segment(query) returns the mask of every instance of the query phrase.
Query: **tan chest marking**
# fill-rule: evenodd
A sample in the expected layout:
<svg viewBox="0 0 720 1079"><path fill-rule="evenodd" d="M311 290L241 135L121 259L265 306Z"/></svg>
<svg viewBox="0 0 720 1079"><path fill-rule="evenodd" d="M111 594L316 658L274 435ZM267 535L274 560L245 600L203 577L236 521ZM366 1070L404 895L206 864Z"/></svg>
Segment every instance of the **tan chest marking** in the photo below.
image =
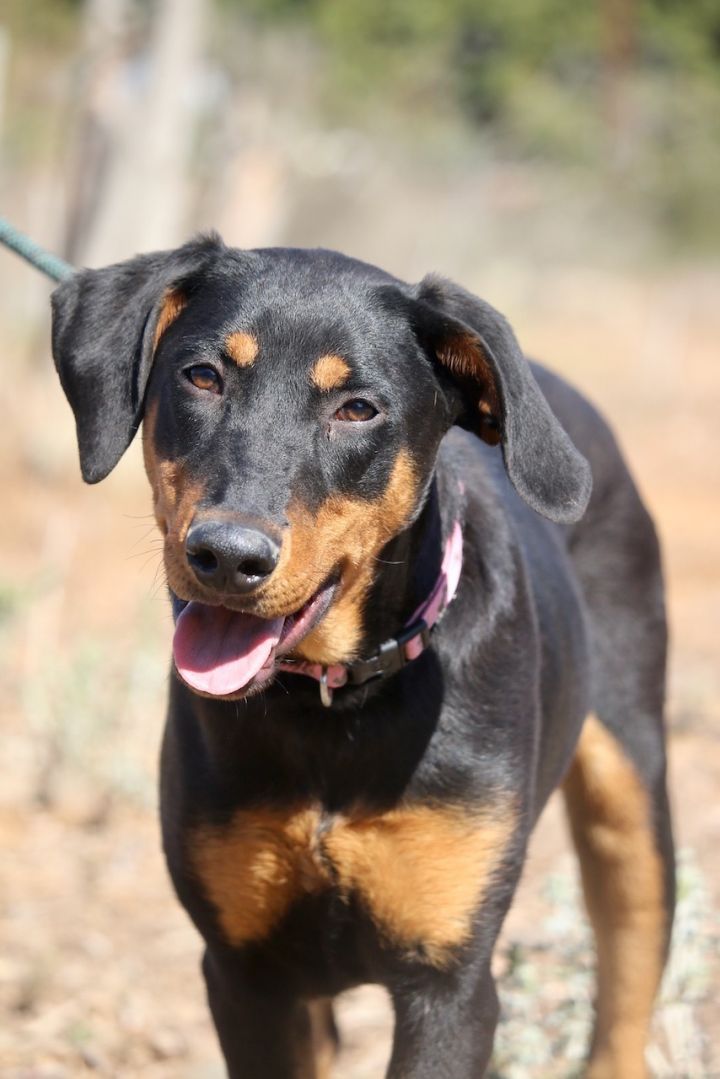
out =
<svg viewBox="0 0 720 1079"><path fill-rule="evenodd" d="M470 815L460 810L422 806L395 810L377 816L324 818L317 809L239 811L228 826L201 826L193 831L189 848L192 865L216 911L223 932L234 946L266 937L298 899L336 887L345 898L358 895L383 934L396 946L422 950L431 963L440 967L452 960L452 950L470 937L473 917L499 865L516 823L514 814L507 806L490 813Z"/></svg>

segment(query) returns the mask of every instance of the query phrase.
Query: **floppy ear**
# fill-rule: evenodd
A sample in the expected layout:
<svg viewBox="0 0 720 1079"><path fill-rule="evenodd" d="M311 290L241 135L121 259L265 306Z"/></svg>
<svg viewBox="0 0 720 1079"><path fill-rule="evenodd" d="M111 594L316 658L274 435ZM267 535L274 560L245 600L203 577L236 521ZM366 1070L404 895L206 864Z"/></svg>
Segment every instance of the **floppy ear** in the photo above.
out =
<svg viewBox="0 0 720 1079"><path fill-rule="evenodd" d="M545 400L507 320L491 306L451 282L431 276L424 279L416 289L416 324L419 335L463 391L464 413L458 420L490 444L501 442L508 476L518 493L537 512L557 523L573 523L583 515L591 493L592 477L588 463L576 449Z"/></svg>
<svg viewBox="0 0 720 1079"><path fill-rule="evenodd" d="M86 482L94 483L107 477L131 442L142 419L143 401L155 348L161 334L186 303L183 288L191 276L214 259L223 246L219 238L212 236L195 240L175 250L144 255L102 269L77 271L52 293L52 351L61 383L75 417L82 474Z"/></svg>

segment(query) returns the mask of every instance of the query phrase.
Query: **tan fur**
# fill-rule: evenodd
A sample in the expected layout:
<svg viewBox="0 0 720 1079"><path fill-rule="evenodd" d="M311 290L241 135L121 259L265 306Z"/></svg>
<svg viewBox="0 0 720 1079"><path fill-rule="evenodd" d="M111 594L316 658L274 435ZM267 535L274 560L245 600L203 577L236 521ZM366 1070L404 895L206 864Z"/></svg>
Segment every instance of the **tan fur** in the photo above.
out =
<svg viewBox="0 0 720 1079"><path fill-rule="evenodd" d="M312 1052L314 1059L314 1079L331 1079L333 1064L337 1055L337 1044L331 1000L324 998L308 1002L310 1017Z"/></svg>
<svg viewBox="0 0 720 1079"><path fill-rule="evenodd" d="M377 818L362 819L330 832L324 844L336 869L340 885L348 892L357 891L390 940L412 950L419 946L429 961L441 968L451 958L452 950L469 939L473 916L500 861L515 822L513 814L505 811L490 819L460 810L422 806L395 810Z"/></svg>
<svg viewBox="0 0 720 1079"><path fill-rule="evenodd" d="M337 389L343 386L351 374L351 368L343 358L334 354L328 354L320 357L315 363L311 372L311 380L318 389L325 391Z"/></svg>
<svg viewBox="0 0 720 1079"><path fill-rule="evenodd" d="M230 943L237 945L266 937L300 897L337 887L343 897L359 896L382 932L393 944L422 954L439 968L452 961L453 950L469 939L474 914L499 864L515 823L513 812L472 815L459 809L417 806L394 809L383 814L325 817L316 808L247 810L237 812L229 826L200 826L193 832L189 847L192 864L218 914L220 925Z"/></svg>
<svg viewBox="0 0 720 1079"><path fill-rule="evenodd" d="M284 534L279 564L269 579L252 597L252 612L260 617L273 618L292 614L302 607L334 571L339 575L339 593L328 613L296 649L295 657L327 664L351 660L357 653L362 635L363 606L377 569L377 558L383 546L408 523L418 494L415 473L410 455L402 449L396 459L386 490L375 500L331 495L314 514L297 502L288 508L289 527ZM165 539L165 565L169 587L182 598L202 598L203 590L189 570L184 550L186 534L204 492L200 483L189 481L181 463L158 458L154 437L157 415L156 401L147 408L143 433L144 460L153 492L155 516Z"/></svg>
<svg viewBox="0 0 720 1079"><path fill-rule="evenodd" d="M493 369L485 353L479 338L469 332L456 334L446 339L437 351L438 358L462 384L471 383L470 393L477 398L477 407L480 414L480 432L482 439L490 444L497 444L501 438L499 427L484 425L483 420L492 419L499 424L500 410L500 403Z"/></svg>
<svg viewBox="0 0 720 1079"><path fill-rule="evenodd" d="M225 341L225 350L238 367L253 366L259 351L259 343L256 337L248 333L239 331L229 334Z"/></svg>
<svg viewBox="0 0 720 1079"><path fill-rule="evenodd" d="M157 349L160 339L171 324L178 316L185 307L187 303L186 298L179 292L175 290L168 290L164 295L154 334L153 347L153 352Z"/></svg>
<svg viewBox="0 0 720 1079"><path fill-rule="evenodd" d="M387 488L381 497L373 501L339 496L330 497L314 515L296 503L288 512L291 524L284 537L279 565L269 580L253 597L253 613L267 618L288 615L302 607L336 568L341 576L340 595L318 627L304 639L296 654L314 662L333 663L352 658L361 638L363 604L377 568L376 557L386 542L406 524L414 507L416 492L415 476L409 455L400 451ZM182 598L202 596L202 590L190 572L184 553L185 537L204 492L200 484L188 481L182 464L157 457L154 436L158 406L154 401L147 409L143 432L144 462L153 492L155 517L165 538L164 560L169 587Z"/></svg>
<svg viewBox="0 0 720 1079"><path fill-rule="evenodd" d="M598 993L596 1031L588 1073L589 1079L644 1079L648 1075L644 1055L654 1000L661 978L667 929L662 863L654 841L650 798L635 769L612 734L592 715L586 722L564 789L574 840L579 853L586 901L596 936L598 960Z"/></svg>
<svg viewBox="0 0 720 1079"><path fill-rule="evenodd" d="M300 895L316 893L328 884L318 842L319 815L315 809L303 809L293 812L270 809L237 812L228 827L200 826L192 834L190 850L193 865L217 911L222 928L230 943L239 944L265 937Z"/></svg>
<svg viewBox="0 0 720 1079"><path fill-rule="evenodd" d="M303 640L296 653L306 659L327 664L346 661L355 655L361 639L363 606L377 568L376 558L385 544L404 527L411 515L416 499L416 478L409 454L402 450L397 457L386 491L374 501L344 496L331 496L314 515L298 504L290 507L288 514L291 524L283 544L280 561L274 574L257 595L257 614L293 613L316 591L334 570L339 569L341 576L341 593L318 627Z"/></svg>
<svg viewBox="0 0 720 1079"><path fill-rule="evenodd" d="M154 514L159 528L164 538L164 560L168 582L176 593L182 595L192 594L194 586L184 554L185 539L203 492L202 487L196 483L188 482L182 463L160 458L156 452L154 435L157 418L157 403L153 402L146 410L143 426L143 453L146 472L152 489Z"/></svg>
<svg viewBox="0 0 720 1079"><path fill-rule="evenodd" d="M334 1025L331 1001L327 999L318 999L304 1003L298 1002L296 1011L291 1021L294 1025L292 1075L293 1079L331 1079L333 1062L337 1054L337 1041L333 1035Z"/></svg>

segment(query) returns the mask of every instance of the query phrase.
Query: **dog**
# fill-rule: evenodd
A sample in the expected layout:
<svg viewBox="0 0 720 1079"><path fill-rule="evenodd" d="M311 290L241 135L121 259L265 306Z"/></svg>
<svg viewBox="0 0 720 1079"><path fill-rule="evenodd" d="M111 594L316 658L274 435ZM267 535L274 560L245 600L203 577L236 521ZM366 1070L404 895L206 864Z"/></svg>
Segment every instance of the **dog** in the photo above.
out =
<svg viewBox="0 0 720 1079"><path fill-rule="evenodd" d="M210 234L178 248L75 274L53 293L53 355L76 422L83 479L94 484L112 471L143 421L144 452L176 623L169 708L161 757L161 821L165 854L176 893L205 941L203 969L211 1012L231 1079L311 1079L328 1074L337 1041L331 998L363 982L387 988L396 1015L389 1079L469 1079L486 1073L499 1011L490 958L522 868L529 835L551 792L562 786L599 954L596 1022L586 1072L593 1079L641 1079L652 1008L668 949L674 897L673 845L667 795L663 710L666 631L658 540L611 432L592 406L563 380L525 359L507 321L490 305L449 281L431 275L412 287L375 267L327 250L236 250Z"/></svg>

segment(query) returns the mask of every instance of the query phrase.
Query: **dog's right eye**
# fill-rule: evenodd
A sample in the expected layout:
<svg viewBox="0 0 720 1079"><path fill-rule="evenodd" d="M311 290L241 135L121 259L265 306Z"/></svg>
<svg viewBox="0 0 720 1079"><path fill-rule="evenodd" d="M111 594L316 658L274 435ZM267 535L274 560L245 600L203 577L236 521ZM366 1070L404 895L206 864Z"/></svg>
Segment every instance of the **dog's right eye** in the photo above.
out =
<svg viewBox="0 0 720 1079"><path fill-rule="evenodd" d="M222 390L222 385L220 377L217 371L212 366L201 364L191 366L185 370L185 376L197 389L216 394L220 394Z"/></svg>

